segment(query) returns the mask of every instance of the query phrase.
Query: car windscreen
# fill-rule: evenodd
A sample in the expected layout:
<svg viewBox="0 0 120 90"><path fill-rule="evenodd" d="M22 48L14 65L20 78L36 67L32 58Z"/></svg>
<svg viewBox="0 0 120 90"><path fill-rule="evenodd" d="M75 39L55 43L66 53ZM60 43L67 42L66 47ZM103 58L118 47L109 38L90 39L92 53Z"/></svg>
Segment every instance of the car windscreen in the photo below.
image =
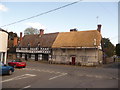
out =
<svg viewBox="0 0 120 90"><path fill-rule="evenodd" d="M20 60L16 60L16 62L23 62Z"/></svg>
<svg viewBox="0 0 120 90"><path fill-rule="evenodd" d="M14 60L11 62L23 62L20 60Z"/></svg>

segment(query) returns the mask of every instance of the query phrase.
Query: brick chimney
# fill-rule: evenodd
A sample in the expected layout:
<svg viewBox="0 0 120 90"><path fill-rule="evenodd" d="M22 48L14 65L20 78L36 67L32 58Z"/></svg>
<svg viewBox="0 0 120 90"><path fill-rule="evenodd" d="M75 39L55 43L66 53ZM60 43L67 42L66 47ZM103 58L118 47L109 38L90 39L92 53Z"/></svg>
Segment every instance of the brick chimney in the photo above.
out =
<svg viewBox="0 0 120 90"><path fill-rule="evenodd" d="M101 26L103 25L99 24L97 25L97 29L101 34Z"/></svg>
<svg viewBox="0 0 120 90"><path fill-rule="evenodd" d="M20 43L22 40L22 32L20 32Z"/></svg>
<svg viewBox="0 0 120 90"><path fill-rule="evenodd" d="M17 46L18 44L18 38L16 37L14 37L13 44L13 46Z"/></svg>
<svg viewBox="0 0 120 90"><path fill-rule="evenodd" d="M40 35L41 37L44 33L44 30L42 29L40 29Z"/></svg>
<svg viewBox="0 0 120 90"><path fill-rule="evenodd" d="M78 31L75 27L74 29L70 29L70 32L77 31Z"/></svg>

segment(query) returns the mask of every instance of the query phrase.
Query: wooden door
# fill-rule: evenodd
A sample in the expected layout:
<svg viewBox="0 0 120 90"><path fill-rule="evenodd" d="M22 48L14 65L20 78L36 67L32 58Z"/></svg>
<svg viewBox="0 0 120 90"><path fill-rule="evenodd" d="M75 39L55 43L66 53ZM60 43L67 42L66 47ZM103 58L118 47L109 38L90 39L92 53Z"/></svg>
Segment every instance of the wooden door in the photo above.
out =
<svg viewBox="0 0 120 90"><path fill-rule="evenodd" d="M25 54L25 60L27 60L27 54Z"/></svg>
<svg viewBox="0 0 120 90"><path fill-rule="evenodd" d="M72 58L72 65L75 65L75 59L77 58L73 57Z"/></svg>
<svg viewBox="0 0 120 90"><path fill-rule="evenodd" d="M35 61L38 61L38 54L35 54Z"/></svg>

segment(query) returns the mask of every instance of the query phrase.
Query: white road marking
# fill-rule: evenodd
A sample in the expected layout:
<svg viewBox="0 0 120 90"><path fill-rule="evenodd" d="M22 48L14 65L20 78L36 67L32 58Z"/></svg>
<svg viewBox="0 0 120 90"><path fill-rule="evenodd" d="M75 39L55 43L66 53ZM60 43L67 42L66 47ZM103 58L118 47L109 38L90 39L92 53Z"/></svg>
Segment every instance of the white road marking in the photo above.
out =
<svg viewBox="0 0 120 90"><path fill-rule="evenodd" d="M23 88L28 88L32 86L30 85L29 85Z"/></svg>
<svg viewBox="0 0 120 90"><path fill-rule="evenodd" d="M108 79L115 79L119 80L119 78L115 77L111 77Z"/></svg>
<svg viewBox="0 0 120 90"><path fill-rule="evenodd" d="M67 73L62 73L64 74L61 74L57 76L55 76L51 78L48 79L51 80L52 80L59 77L67 75Z"/></svg>
<svg viewBox="0 0 120 90"><path fill-rule="evenodd" d="M27 85L29 86L26 86L18 90L23 90L24 89L32 87L30 86L32 85Z"/></svg>
<svg viewBox="0 0 120 90"><path fill-rule="evenodd" d="M49 73L54 73L55 74L57 72L53 71L49 71Z"/></svg>
<svg viewBox="0 0 120 90"><path fill-rule="evenodd" d="M93 75L86 75L87 77L94 78L92 77L99 78L103 78L101 76Z"/></svg>
<svg viewBox="0 0 120 90"><path fill-rule="evenodd" d="M103 78L108 79L119 79L116 77L110 77L106 76L94 75L83 75L85 74L81 75L83 74L79 75L80 76L84 76L92 78L105 79Z"/></svg>
<svg viewBox="0 0 120 90"><path fill-rule="evenodd" d="M56 72L56 74L57 74L61 72Z"/></svg>
<svg viewBox="0 0 120 90"><path fill-rule="evenodd" d="M62 72L51 71L49 70L41 69L37 69L27 68L22 69L25 70L30 70L42 72L45 72L57 74L61 74Z"/></svg>
<svg viewBox="0 0 120 90"><path fill-rule="evenodd" d="M24 74L24 75L13 77L15 78L8 79L0 82L1 83L10 81L14 80L18 80L26 78L33 77L37 75L29 74Z"/></svg>
<svg viewBox="0 0 120 90"><path fill-rule="evenodd" d="M49 73L58 74L58 75L51 78L48 79L50 80L63 76L67 74L68 73L59 72L53 71L42 69L36 69L28 68L23 69L26 70L32 70L36 71Z"/></svg>
<svg viewBox="0 0 120 90"><path fill-rule="evenodd" d="M30 74L26 74L25 75L31 76L35 76L37 75Z"/></svg>

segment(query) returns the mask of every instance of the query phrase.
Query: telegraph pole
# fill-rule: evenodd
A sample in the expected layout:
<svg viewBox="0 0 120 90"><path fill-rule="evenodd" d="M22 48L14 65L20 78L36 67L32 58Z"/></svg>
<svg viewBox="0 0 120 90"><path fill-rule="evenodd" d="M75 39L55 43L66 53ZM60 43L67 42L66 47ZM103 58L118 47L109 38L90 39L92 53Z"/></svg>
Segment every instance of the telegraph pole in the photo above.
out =
<svg viewBox="0 0 120 90"><path fill-rule="evenodd" d="M96 17L97 21L97 26L98 24L98 22L99 16Z"/></svg>

